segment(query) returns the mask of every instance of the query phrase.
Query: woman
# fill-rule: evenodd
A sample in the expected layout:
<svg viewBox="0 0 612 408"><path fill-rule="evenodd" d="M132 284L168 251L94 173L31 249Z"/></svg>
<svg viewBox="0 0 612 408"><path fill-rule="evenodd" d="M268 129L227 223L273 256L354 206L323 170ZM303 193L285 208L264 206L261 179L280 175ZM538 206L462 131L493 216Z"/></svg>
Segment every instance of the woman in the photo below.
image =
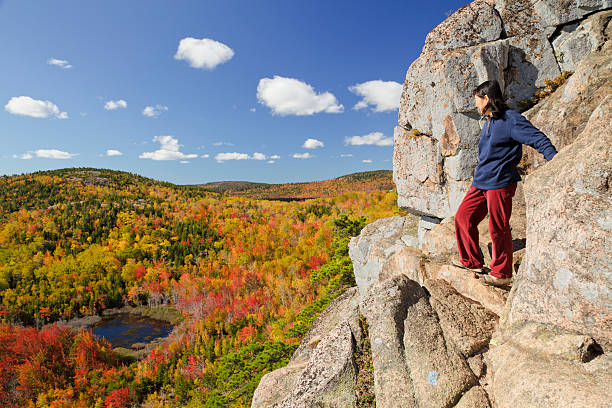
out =
<svg viewBox="0 0 612 408"><path fill-rule="evenodd" d="M511 281L513 270L513 252L512 237L509 223L512 209L512 200L518 183L521 179L516 167L522 156L522 143L533 147L549 161L554 157L557 151L545 134L536 128L523 116L506 105L498 81L485 81L474 90L475 103L481 115L486 121L482 127L480 140L478 146L478 162L470 189L465 196L455 215L455 227L459 257L455 257L451 262L455 265L478 273L478 277L486 284L496 286L507 286ZM490 272L486 274L483 255L479 245L478 225L485 217L489 213L489 230L492 242L492 258L490 266Z"/></svg>

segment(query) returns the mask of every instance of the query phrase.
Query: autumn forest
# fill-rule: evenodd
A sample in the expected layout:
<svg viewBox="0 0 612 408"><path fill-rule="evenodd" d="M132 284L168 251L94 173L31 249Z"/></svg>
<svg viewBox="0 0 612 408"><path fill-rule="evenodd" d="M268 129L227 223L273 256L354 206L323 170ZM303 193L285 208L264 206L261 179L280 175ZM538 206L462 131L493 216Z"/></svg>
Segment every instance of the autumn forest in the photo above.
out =
<svg viewBox="0 0 612 408"><path fill-rule="evenodd" d="M347 243L367 224L377 219L400 214L390 172L354 175L348 181L329 181L323 189L311 183L287 188L272 186L276 195L285 190L283 197L315 197L296 201L261 199L263 186L257 186L258 194L237 196L199 186L181 186L149 179L130 173L102 169L76 168L0 177L0 407L249 407L255 389L263 374L284 366L318 314L336 297L355 284ZM99 314L108 309L127 305L175 310L182 318L170 337L142 359L131 360L86 328L76 330L61 323L71 319Z"/></svg>

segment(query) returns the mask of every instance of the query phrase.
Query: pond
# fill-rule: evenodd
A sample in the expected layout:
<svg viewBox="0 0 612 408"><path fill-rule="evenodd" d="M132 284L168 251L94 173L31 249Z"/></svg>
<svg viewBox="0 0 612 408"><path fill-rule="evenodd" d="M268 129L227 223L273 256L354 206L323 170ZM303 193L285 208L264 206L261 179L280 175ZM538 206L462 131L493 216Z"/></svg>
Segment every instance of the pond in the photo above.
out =
<svg viewBox="0 0 612 408"><path fill-rule="evenodd" d="M119 347L130 348L136 343L147 343L157 338L167 337L173 329L173 325L165 321L158 320L145 316L138 315L130 313L122 313L105 317L100 321L91 327L93 334L99 337L103 337L110 342L113 348Z"/></svg>

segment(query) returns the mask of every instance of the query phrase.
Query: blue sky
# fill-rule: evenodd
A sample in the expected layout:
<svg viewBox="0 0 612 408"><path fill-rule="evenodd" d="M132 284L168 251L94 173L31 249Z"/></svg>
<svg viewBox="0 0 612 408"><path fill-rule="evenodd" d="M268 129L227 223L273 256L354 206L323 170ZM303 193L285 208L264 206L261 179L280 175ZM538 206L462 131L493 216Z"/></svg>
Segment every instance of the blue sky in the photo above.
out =
<svg viewBox="0 0 612 408"><path fill-rule="evenodd" d="M0 175L68 167L98 167L127 171L183 185L225 180L242 180L275 183L323 180L358 171L392 169L392 133L397 121L397 98L408 66L419 56L427 32L468 1L375 1L219 0L167 1L0 0L0 47L3 57L0 66L0 134L3 148L0 154Z"/></svg>

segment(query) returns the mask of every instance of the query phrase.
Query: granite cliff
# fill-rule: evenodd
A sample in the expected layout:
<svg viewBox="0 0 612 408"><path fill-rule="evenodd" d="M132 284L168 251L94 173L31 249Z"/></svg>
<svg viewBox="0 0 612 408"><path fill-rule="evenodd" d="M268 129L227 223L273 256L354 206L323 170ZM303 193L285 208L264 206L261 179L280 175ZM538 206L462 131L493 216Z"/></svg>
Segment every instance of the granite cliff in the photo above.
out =
<svg viewBox="0 0 612 408"><path fill-rule="evenodd" d="M477 0L455 12L428 34L422 53L407 71L394 140L394 178L398 192L398 204L411 212L407 216L381 219L366 226L349 246L357 285L331 303L313 325L287 366L262 377L251 407L357 407L358 360L366 348L372 359L374 392L377 407L608 407L612 398L612 213L612 42L612 2L592 0ZM471 93L474 87L493 76L499 78L511 106L517 108L548 80L558 77L564 70L575 71L564 84L523 114L547 134L560 152L548 163L530 147L523 150L528 173L516 191L511 222L514 241L515 278L510 291L485 285L464 270L447 262L456 249L453 215L471 181L476 164L479 127ZM486 257L491 253L486 219L480 226L480 242Z"/></svg>

